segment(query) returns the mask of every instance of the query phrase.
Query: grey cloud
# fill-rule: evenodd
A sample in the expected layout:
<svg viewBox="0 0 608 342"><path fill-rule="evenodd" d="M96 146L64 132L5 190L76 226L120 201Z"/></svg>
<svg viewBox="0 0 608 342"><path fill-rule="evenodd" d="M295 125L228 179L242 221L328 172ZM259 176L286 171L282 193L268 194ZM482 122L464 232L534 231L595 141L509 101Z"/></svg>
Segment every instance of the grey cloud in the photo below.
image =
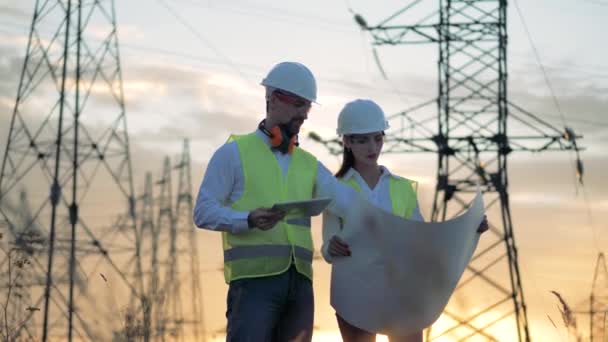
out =
<svg viewBox="0 0 608 342"><path fill-rule="evenodd" d="M14 104L16 97L19 79L19 73L21 69L21 64L18 59L14 50L0 47L0 130L0 154L5 152L6 141Z"/></svg>
<svg viewBox="0 0 608 342"><path fill-rule="evenodd" d="M574 129L576 133L584 136L583 140L578 143L582 146L587 146L591 152L601 150L608 137L608 118L605 113L608 106L608 98L606 88L608 83L581 73L573 74L569 71L560 70L561 74L556 72L551 79L566 125ZM556 107L554 100L548 93L547 85L539 73L526 68L511 74L509 93L509 99L513 103L532 113L561 132L565 128L560 113ZM400 89L413 90L412 83L416 85L415 91L435 93L434 84L429 80L403 79L399 78L394 81ZM523 127L516 121L515 117L510 117L508 125L510 134L539 135L532 129ZM436 104L431 104L426 107L427 113L420 111L415 112L410 115L412 119L418 122L427 118L429 113L436 116ZM436 119L432 119L425 127L436 132ZM393 126L402 127L398 118Z"/></svg>
<svg viewBox="0 0 608 342"><path fill-rule="evenodd" d="M168 90L162 99L150 99L145 96L137 99L131 99L127 104L127 111L131 113L140 113L149 109L150 102L161 102L174 113L168 123L156 128L146 131L140 131L133 136L134 140L148 141L152 140L163 141L175 141L183 137L187 137L194 140L206 140L217 141L224 140L231 133L239 133L248 132L254 129L261 115L252 114L251 101L247 96L240 97L235 101L234 92L230 89L205 83L210 76L208 72L186 70L171 66L142 65L144 66L133 66L126 74L125 79L140 80L161 84ZM259 107L259 113L263 113L263 108Z"/></svg>
<svg viewBox="0 0 608 342"><path fill-rule="evenodd" d="M243 117L234 113L224 112L209 112L193 109L192 112L177 116L178 119L172 121L168 124L150 132L141 132L134 136L134 140L142 140L175 141L180 138L189 138L193 140L219 140L227 138L232 133L242 133L252 131L256 126L258 117Z"/></svg>
<svg viewBox="0 0 608 342"><path fill-rule="evenodd" d="M326 81L333 86L352 92L359 93L363 91L371 96L376 96L376 94L392 94L404 99L409 103L412 98L421 99L434 96L437 87L437 83L434 79L426 77L425 78L414 75L401 75L389 76L388 80L384 81L378 77L372 82L366 79L360 80L352 75L344 73L338 78L334 77L330 78L326 78L320 75L318 80Z"/></svg>
<svg viewBox="0 0 608 342"><path fill-rule="evenodd" d="M0 153L4 154L8 137L13 108L16 97L23 60L13 49L5 48L0 48ZM163 155L159 155L158 151L148 150L132 143L131 146L132 150L138 152L131 155L138 157L138 166L143 170L153 170L160 169ZM104 129L104 127L89 127L86 128L91 132L93 136L97 136L98 132ZM29 121L31 125L29 128L37 127L41 119L39 118L29 117L34 121ZM184 79L189 75L185 74L177 75L175 72L167 73L167 76L173 75L176 79ZM161 129L158 134L162 136L163 132ZM177 128L172 133L177 134ZM180 146L178 140L176 140L177 146ZM90 103L88 108L92 108ZM110 103L115 104L114 100ZM146 73L145 69L142 74ZM183 137L183 134L178 135Z"/></svg>
<svg viewBox="0 0 608 342"><path fill-rule="evenodd" d="M167 89L167 98L177 101L188 98L195 99L199 96L197 93L199 84L207 75L202 72L194 72L169 66L160 66L141 64L136 64L132 61L127 60L121 62L122 66L122 71L123 83L127 84L131 82L147 82ZM154 99L150 98L151 94L142 93L135 97L129 96L129 89L124 90L127 111L135 111L144 109L149 102ZM117 103L112 95L108 93L96 93L93 97L95 104L113 106ZM96 81L101 83L101 80Z"/></svg>
<svg viewBox="0 0 608 342"><path fill-rule="evenodd" d="M4 47L0 47L0 96L8 96L15 97L17 92L18 82L23 63L23 58L17 56L16 50Z"/></svg>
<svg viewBox="0 0 608 342"><path fill-rule="evenodd" d="M593 73L582 72L571 69L567 66L563 68L557 68L548 73L549 82L566 119L577 120L587 120L603 122L608 126L608 121L605 117L605 110L608 106L608 97L606 93L608 86L608 79L604 76ZM550 93L550 89L537 66L518 67L515 72L511 72L510 89L511 101L516 101L525 106L530 110L553 117L559 117L559 112ZM539 91L544 95L538 95Z"/></svg>
<svg viewBox="0 0 608 342"><path fill-rule="evenodd" d="M209 140L219 142L225 140L230 133L240 133L252 131L259 118L254 115L242 116L245 111L235 104L226 107L225 111L203 108L197 101L201 93L201 84L208 75L204 72L193 72L177 68L148 65L131 66L125 73L127 80L155 82L162 83L168 90L166 103L169 108L181 104L180 113L166 125L147 131L131 134L131 149L136 152L131 155L139 161L135 163L140 171L160 169L164 152L145 147L145 143L151 141L168 141L176 146L170 150L178 150L181 145L180 139L187 137L196 140ZM3 100L0 104L0 128L0 146L3 154L5 148L12 111L12 104L15 100L23 60L14 50L2 48L0 60L0 96ZM127 121L130 115L146 112L150 98L145 96L127 101ZM208 86L204 93L214 102L220 103L230 101L225 91ZM88 104L88 108L93 108L97 105L108 106L116 106L116 102L112 97L95 94L94 101Z"/></svg>
<svg viewBox="0 0 608 342"><path fill-rule="evenodd" d="M0 11L3 15L19 21L27 20L31 20L32 12L33 8L29 11L24 8L21 2L12 0L8 0L8 2L0 6Z"/></svg>

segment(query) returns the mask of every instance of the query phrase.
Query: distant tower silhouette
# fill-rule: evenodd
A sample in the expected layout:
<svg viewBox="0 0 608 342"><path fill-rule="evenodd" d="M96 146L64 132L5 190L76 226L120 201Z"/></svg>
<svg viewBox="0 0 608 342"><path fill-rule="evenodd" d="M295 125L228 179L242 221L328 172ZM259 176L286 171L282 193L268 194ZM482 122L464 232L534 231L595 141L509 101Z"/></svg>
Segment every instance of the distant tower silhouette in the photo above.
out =
<svg viewBox="0 0 608 342"><path fill-rule="evenodd" d="M590 298L589 312L590 316L590 342L604 342L608 336L606 334L607 329L606 329L608 309L608 272L604 255L603 253L599 253L595 269L592 288Z"/></svg>
<svg viewBox="0 0 608 342"><path fill-rule="evenodd" d="M19 329L20 322L35 321L34 313L40 309L32 305L32 297L30 291L30 287L37 282L37 273L31 260L44 252L44 248L47 244L47 240L41 235L42 229L33 224L32 215L26 192L22 190L19 197L19 202L15 205L6 201L0 202L0 209L5 219L0 220L0 233L2 237L0 241L0 249L5 253L4 258L0 263L0 277L4 290L2 299L7 306L6 321L3 316L0 325L3 331L0 335L10 340L20 340L26 338L31 338L37 334L33 329L33 324Z"/></svg>
<svg viewBox="0 0 608 342"><path fill-rule="evenodd" d="M179 256L179 264L180 266L189 264L189 268L181 268L179 272L181 284L181 294L183 303L187 305L190 309L183 308L183 314L182 318L187 317L192 321L186 321L192 328L193 337L197 341L206 341L206 331L201 280L200 263L198 250L196 229L193 225L192 219L193 213L193 205L191 171L191 163L189 141L184 139L182 153L180 161L175 167L178 173L178 187L176 208L175 225L178 239L177 242L178 249L175 254Z"/></svg>
<svg viewBox="0 0 608 342"><path fill-rule="evenodd" d="M186 341L191 340L206 341L199 262L195 231L192 221L192 193L189 142L185 140L179 163L173 167L168 156L164 159L161 175L155 183L159 191L154 191L151 173L146 174L144 189L139 201L141 214L137 227L138 234L142 237L138 264L141 264L144 271L135 276L141 276L141 280L134 280L144 284L143 305L138 304L138 296L132 297L131 304L142 323L144 341L157 341L169 339L175 341ZM175 193L173 189L173 171L178 172L178 187Z"/></svg>

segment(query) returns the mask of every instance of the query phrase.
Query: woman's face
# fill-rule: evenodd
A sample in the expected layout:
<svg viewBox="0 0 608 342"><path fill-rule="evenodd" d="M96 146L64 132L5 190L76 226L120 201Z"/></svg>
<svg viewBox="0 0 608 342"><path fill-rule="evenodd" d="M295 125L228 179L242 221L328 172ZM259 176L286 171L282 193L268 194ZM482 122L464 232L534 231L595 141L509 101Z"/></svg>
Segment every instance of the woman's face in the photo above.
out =
<svg viewBox="0 0 608 342"><path fill-rule="evenodd" d="M374 133L345 135L343 139L345 147L350 148L354 156L355 164L360 165L376 166L380 154L383 146L384 138L383 132L372 132Z"/></svg>

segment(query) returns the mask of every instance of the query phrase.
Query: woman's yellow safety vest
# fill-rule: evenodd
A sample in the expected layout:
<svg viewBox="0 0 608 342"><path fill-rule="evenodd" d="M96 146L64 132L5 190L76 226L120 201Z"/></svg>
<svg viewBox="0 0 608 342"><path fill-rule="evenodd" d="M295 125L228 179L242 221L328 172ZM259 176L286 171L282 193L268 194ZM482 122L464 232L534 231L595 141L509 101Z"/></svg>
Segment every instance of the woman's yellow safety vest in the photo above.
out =
<svg viewBox="0 0 608 342"><path fill-rule="evenodd" d="M224 255L224 275L227 283L238 279L260 277L280 274L286 271L293 261L298 272L312 280L312 272L313 248L310 218L302 219L291 219L287 217L269 230L251 229L246 232L235 234L222 232ZM277 202L306 200L312 199L318 166L316 158L309 153L299 148L294 148L287 174L284 181L279 163L269 148L257 134L253 133L242 136L231 136L238 146L244 175L244 189L242 197L230 206L236 211L250 211L262 207L271 207Z"/></svg>
<svg viewBox="0 0 608 342"><path fill-rule="evenodd" d="M389 179L389 193L391 201L393 214L407 219L411 218L413 211L417 204L417 198L416 191L413 186L416 182L397 176L391 175ZM361 188L354 178L351 177L349 180L341 180L355 189L356 191L361 192Z"/></svg>

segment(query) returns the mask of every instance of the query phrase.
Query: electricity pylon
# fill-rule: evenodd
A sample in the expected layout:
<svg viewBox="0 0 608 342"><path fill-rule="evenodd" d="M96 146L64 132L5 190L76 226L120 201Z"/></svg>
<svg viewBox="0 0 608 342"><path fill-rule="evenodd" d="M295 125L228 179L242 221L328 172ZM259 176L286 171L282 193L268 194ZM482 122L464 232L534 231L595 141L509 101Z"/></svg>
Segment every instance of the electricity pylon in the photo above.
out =
<svg viewBox="0 0 608 342"><path fill-rule="evenodd" d="M589 321L589 342L605 341L608 337L606 333L606 325L608 321L608 269L606 265L605 257L603 253L599 253L596 263L589 300L578 306L580 309L574 312L585 316ZM578 327L580 330L582 327Z"/></svg>
<svg viewBox="0 0 608 342"><path fill-rule="evenodd" d="M169 339L173 341L206 341L202 298L201 276L195 231L192 223L192 195L191 170L189 144L186 139L180 159L173 167L168 156L164 160L161 175L155 183L159 189L154 193L151 173L146 173L144 191L140 198L140 219L137 225L142 244L139 263L145 271L141 273L141 281L144 285L144 304L140 310L136 308L137 298L133 297L131 302L138 314L137 319L142 322L143 337L145 341L161 341ZM173 189L173 171L178 173L178 187L175 193Z"/></svg>
<svg viewBox="0 0 608 342"><path fill-rule="evenodd" d="M45 280L40 284L31 284L32 305L40 309L29 313L30 319L24 326L28 332L39 331L40 335L31 334L30 338L45 341L49 338L99 340L108 339L107 332L122 322L101 323L98 318L111 316L118 308L105 306L93 297L104 280L110 279L117 292L120 285L128 292L137 292L137 284L128 283L121 262L130 259L124 254L132 252L133 231L135 214L131 167L114 6L114 1L38 0L35 5L28 41L0 175L0 203L14 201L23 187L31 195L32 215L29 224L42 230L45 252L31 255L32 268ZM127 206L126 224L120 229L103 220ZM2 218L14 227L14 217L2 210ZM11 240L17 241L19 237L9 230ZM42 327L32 328L33 322L42 322ZM0 258L7 258L6 251Z"/></svg>
<svg viewBox="0 0 608 342"><path fill-rule="evenodd" d="M189 141L184 139L182 154L179 163L174 167L178 173L178 189L177 194L175 223L178 240L178 251L176 252L180 257L178 265L187 265L184 261L188 260L189 268L183 268L179 270L180 278L182 282L182 298L187 298L186 304L189 309L184 308L183 310L191 320L189 325L193 325L192 334L196 341L206 341L206 333L204 316L203 295L201 281L200 263L198 250L196 229L192 224L193 206L191 171L191 163Z"/></svg>
<svg viewBox="0 0 608 342"><path fill-rule="evenodd" d="M361 15L355 15L355 20L363 30L371 34L374 46L431 43L438 44L438 97L388 117L393 128L387 132L384 151L390 153L428 152L438 156L436 185L431 217L432 221L441 221L455 216L464 211L476 193L477 183L482 188L486 210L495 209L501 214L498 222L490 220L490 231L483 236L478 248L438 323L427 334L427 340L437 340L448 337L453 340L464 341L472 338L490 341L505 341L504 331L513 332L516 340L529 342L530 338L526 305L519 266L509 199L507 166L508 156L515 151L541 152L552 150L576 150L578 158L577 136L567 127L563 132L509 101L507 95L507 4L505 0L438 0L439 10L432 9L419 20L404 17L419 14L421 0L415 0L376 25L369 25ZM337 139L324 139L313 133L310 138L322 143L334 154L342 152L341 141ZM400 19L409 20L411 24L396 23ZM429 128L429 122L437 124L436 129ZM578 170L582 173L582 165L578 159ZM436 110L428 107L435 104Z"/></svg>
<svg viewBox="0 0 608 342"><path fill-rule="evenodd" d="M3 281L0 285L3 296L3 311L0 315L0 338L9 340L32 339L35 334L33 330L33 324L25 324L34 319L28 316L30 312L40 310L37 306L32 305L32 297L29 289L34 286L43 284L43 277L34 271L30 259L45 252L46 240L41 233L41 229L32 224L32 215L26 192L21 190L19 198L19 203L15 205L6 201L0 202L0 209L4 215L4 219L0 221L0 248L5 256L0 262L0 277Z"/></svg>
<svg viewBox="0 0 608 342"><path fill-rule="evenodd" d="M590 342L605 341L606 339L606 327L608 308L608 272L605 259L604 254L600 252L596 265L593 281L592 289L590 297Z"/></svg>

